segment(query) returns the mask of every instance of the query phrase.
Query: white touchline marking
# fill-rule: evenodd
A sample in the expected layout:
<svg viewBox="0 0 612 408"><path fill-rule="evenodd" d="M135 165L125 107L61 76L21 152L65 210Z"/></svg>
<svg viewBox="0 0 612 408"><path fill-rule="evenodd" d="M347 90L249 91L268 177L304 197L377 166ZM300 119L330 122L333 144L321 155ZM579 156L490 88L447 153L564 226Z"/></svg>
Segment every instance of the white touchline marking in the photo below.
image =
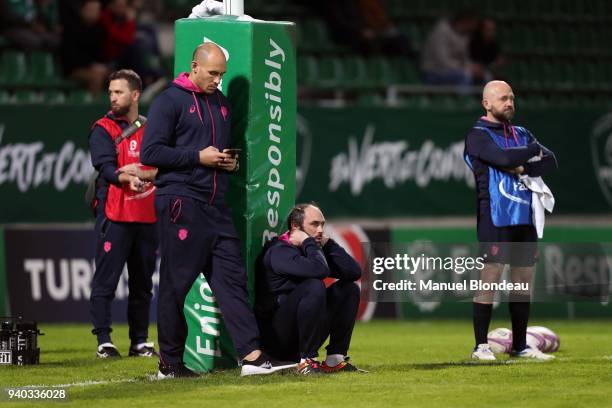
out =
<svg viewBox="0 0 612 408"><path fill-rule="evenodd" d="M117 380L99 381L92 380L81 382L61 384L43 385L30 385L20 386L16 388L49 388L47 387L63 388L77 386L86 387L84 386L101 385L115 383L126 383L135 382L137 379L121 379Z"/></svg>

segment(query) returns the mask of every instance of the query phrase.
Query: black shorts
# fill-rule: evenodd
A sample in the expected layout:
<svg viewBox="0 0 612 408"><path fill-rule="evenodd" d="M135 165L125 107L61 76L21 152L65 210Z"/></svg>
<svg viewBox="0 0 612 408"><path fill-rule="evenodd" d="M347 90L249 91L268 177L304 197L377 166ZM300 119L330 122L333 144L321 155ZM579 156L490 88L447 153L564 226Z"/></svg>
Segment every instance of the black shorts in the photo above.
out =
<svg viewBox="0 0 612 408"><path fill-rule="evenodd" d="M512 266L524 267L536 265L538 259L537 234L535 227L531 225L522 225L502 227L497 227L493 224L489 208L480 210L477 226L477 235L479 243L479 250L480 256L484 258L486 263L494 263L509 264Z"/></svg>

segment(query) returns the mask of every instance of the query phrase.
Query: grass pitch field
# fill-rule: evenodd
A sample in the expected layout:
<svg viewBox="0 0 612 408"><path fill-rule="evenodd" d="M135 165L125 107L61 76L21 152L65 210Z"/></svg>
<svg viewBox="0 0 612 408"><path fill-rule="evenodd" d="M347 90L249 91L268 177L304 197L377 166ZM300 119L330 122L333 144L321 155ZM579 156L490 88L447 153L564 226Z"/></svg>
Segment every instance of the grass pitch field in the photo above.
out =
<svg viewBox="0 0 612 408"><path fill-rule="evenodd" d="M115 361L103 361L95 359L95 342L88 325L42 325L41 330L47 335L39 337L42 350L40 367L0 367L0 388L34 385L52 385L65 384L69 400L67 405L116 407L191 406L214 407L303 407L358 406L378 407L401 406L438 406L467 407L488 406L547 407L612 406L612 320L586 321L537 321L531 323L551 327L562 338L556 361L546 363L518 361L504 357L494 364L473 363L468 359L472 340L470 321L377 321L356 325L350 357L360 367L370 370L370 374L352 373L304 378L293 374L240 378L237 369L207 375L199 379L183 380L151 381L148 377L156 372L156 360L125 358ZM127 326L116 326L113 338L122 353L127 356ZM4 392L0 406L31 407L33 401L9 403ZM494 321L490 327L508 327L508 321Z"/></svg>

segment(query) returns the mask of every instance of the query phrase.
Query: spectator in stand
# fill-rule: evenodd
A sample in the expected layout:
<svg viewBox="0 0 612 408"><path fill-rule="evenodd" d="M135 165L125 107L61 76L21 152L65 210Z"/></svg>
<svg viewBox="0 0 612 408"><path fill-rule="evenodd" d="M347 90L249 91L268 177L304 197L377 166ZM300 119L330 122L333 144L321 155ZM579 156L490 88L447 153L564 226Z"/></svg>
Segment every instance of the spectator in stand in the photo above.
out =
<svg viewBox="0 0 612 408"><path fill-rule="evenodd" d="M391 55L412 55L412 46L408 37L397 29L387 16L384 6L383 0L338 0L334 1L320 0L303 2L304 6L309 6L325 20L332 39L339 43L345 44L356 51L363 54L370 54L383 53Z"/></svg>
<svg viewBox="0 0 612 408"><path fill-rule="evenodd" d="M369 53L373 47L374 33L366 27L365 22L360 13L355 1L351 0L340 0L334 1L316 0L309 3L313 8L317 12L325 19L330 35L336 42L348 45L351 48L361 53Z"/></svg>
<svg viewBox="0 0 612 408"><path fill-rule="evenodd" d="M471 35L477 30L479 19L474 13L464 11L457 14L450 19L444 18L438 21L426 40L421 57L421 67L425 82L432 85L451 85L466 86L471 84L473 78L482 76L482 66L470 60L468 45Z"/></svg>
<svg viewBox="0 0 612 408"><path fill-rule="evenodd" d="M66 10L64 28L61 47L61 57L65 75L80 82L93 94L97 94L103 91L110 71L109 66L105 64L102 52L104 37L104 31L100 22L101 4L99 0L83 0L80 6L78 18L69 19L70 11L68 6Z"/></svg>
<svg viewBox="0 0 612 408"><path fill-rule="evenodd" d="M368 28L374 33L375 45L378 51L391 56L412 56L414 53L414 49L410 39L406 34L401 32L393 23L387 15L385 7L384 0L360 0L359 3L360 10Z"/></svg>
<svg viewBox="0 0 612 408"><path fill-rule="evenodd" d="M61 27L58 20L58 9L56 0L0 0L0 33L7 38L11 45L27 51L40 50L47 50L54 51L59 47Z"/></svg>
<svg viewBox="0 0 612 408"><path fill-rule="evenodd" d="M127 0L111 0L103 9L101 13L100 20L105 32L105 38L103 44L103 52L104 58L108 61L113 61L119 59L125 51L133 45L135 37L136 26L135 15L135 10L129 6Z"/></svg>
<svg viewBox="0 0 612 408"><path fill-rule="evenodd" d="M158 39L158 33L159 17L163 11L163 5L160 0L133 0L132 4L136 12L136 18L137 22L136 31L136 41L138 42L157 58L161 58L161 54Z"/></svg>
<svg viewBox="0 0 612 408"><path fill-rule="evenodd" d="M483 67L483 71L481 77L474 77L476 84L485 83L499 77L503 69L506 60L502 54L501 48L497 40L497 27L495 21L489 18L485 18L480 23L478 28L473 34L470 40L469 47L470 59L475 63L479 64Z"/></svg>
<svg viewBox="0 0 612 408"><path fill-rule="evenodd" d="M105 32L105 37L103 49L105 60L112 65L114 69L131 69L139 73L142 78L145 87L153 82L163 75L159 70L150 63L155 53L160 54L157 45L157 41L154 34L152 39L150 29L141 30L137 36L137 11L128 0L111 0L101 13L101 22Z"/></svg>

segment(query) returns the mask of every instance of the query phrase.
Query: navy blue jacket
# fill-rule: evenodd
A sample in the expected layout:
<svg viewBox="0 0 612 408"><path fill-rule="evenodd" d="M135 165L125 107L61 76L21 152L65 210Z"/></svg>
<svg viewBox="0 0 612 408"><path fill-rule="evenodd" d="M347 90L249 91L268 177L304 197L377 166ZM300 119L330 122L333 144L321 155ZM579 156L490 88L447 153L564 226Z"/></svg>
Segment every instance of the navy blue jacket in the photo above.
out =
<svg viewBox="0 0 612 408"><path fill-rule="evenodd" d="M186 196L215 205L224 205L224 195L227 188L229 172L200 165L199 151L210 146L216 146L220 151L231 146L231 125L228 101L218 89L212 96L202 92L187 78L187 74L183 73L156 98L149 111L141 151L141 162L146 165L157 167L158 171L155 182L157 196L170 195Z"/></svg>
<svg viewBox="0 0 612 408"><path fill-rule="evenodd" d="M307 279L318 279L322 280L329 277L347 281L357 281L361 276L361 268L354 258L333 240L329 239L322 249L313 238L306 238L299 248L286 241L275 238L267 243L256 263L255 288L255 310L259 318L270 314L278 304L279 296L287 295L303 281Z"/></svg>
<svg viewBox="0 0 612 408"><path fill-rule="evenodd" d="M492 140L490 135L484 130L472 128L466 138L464 154L468 155L471 161L476 183L478 205L479 211L487 211L490 207L489 198L489 166L501 169L515 168L523 165L526 174L533 177L542 176L553 170L557 167L556 159L552 151L538 143L534 136L529 132L530 139L527 146L516 146L510 125L502 123L494 123L487 120L483 117L477 121L474 127L486 127L507 140L508 148L502 149ZM544 154L543 158L539 162L527 163L530 158L539 154L541 148Z"/></svg>

